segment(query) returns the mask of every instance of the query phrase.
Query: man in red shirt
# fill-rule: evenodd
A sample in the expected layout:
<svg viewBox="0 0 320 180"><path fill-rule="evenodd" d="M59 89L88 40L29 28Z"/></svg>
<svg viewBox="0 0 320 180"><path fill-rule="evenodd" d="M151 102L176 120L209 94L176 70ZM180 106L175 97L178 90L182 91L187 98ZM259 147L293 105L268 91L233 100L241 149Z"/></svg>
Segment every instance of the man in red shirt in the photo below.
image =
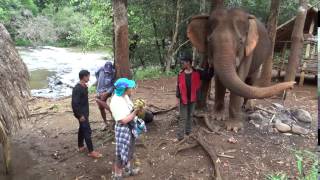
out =
<svg viewBox="0 0 320 180"><path fill-rule="evenodd" d="M177 98L177 102L180 106L180 114L179 125L177 133L177 140L179 141L183 139L185 134L188 135L192 132L192 117L195 107L196 102L200 94L200 88L201 80L211 80L214 72L212 67L208 69L204 70L197 70L192 67L192 56L186 52L181 54L179 60L181 61L182 69L179 73L178 76L176 96Z"/></svg>

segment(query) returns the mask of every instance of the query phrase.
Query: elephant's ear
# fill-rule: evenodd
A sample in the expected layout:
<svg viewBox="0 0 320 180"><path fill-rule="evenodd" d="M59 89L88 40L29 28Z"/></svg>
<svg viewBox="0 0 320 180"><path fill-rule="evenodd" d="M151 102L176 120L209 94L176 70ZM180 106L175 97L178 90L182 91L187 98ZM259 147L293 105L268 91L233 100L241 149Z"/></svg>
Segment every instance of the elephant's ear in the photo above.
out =
<svg viewBox="0 0 320 180"><path fill-rule="evenodd" d="M209 16L207 15L200 15L193 17L188 25L187 31L187 35L191 42L194 47L201 53L202 53L206 52L207 48L207 44L208 26L208 20Z"/></svg>
<svg viewBox="0 0 320 180"><path fill-rule="evenodd" d="M259 38L257 23L256 19L253 15L249 15L249 26L247 38L245 52L246 56L250 55L252 53L256 46Z"/></svg>

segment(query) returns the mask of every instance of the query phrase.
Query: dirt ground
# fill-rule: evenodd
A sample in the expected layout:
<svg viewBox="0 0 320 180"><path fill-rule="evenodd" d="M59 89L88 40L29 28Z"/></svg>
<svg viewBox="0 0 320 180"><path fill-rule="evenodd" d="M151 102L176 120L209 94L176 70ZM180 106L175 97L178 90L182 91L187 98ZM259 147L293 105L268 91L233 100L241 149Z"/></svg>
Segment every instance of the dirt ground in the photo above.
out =
<svg viewBox="0 0 320 180"><path fill-rule="evenodd" d="M105 132L101 131L103 124L92 94L90 98L90 119L93 132L93 140L95 148L105 156L101 159L95 160L90 158L84 153L77 153L77 136L78 122L73 116L70 105L70 98L58 100L51 100L40 98L35 98L29 102L32 115L29 122L22 125L22 129L12 137L13 157L13 171L10 176L4 176L3 168L0 169L0 179L17 180L47 180L70 179L90 179L94 180L105 179L110 179L115 147L111 131ZM294 179L296 172L296 166L292 149L297 150L306 149L314 152L316 143L317 105L316 83L312 79L302 87L296 87L284 103L286 107L296 106L308 110L313 118L313 132L305 136L291 135L286 135L275 132L260 131L246 120L244 130L237 133L225 131L221 122L212 122L217 127L221 127L220 131L226 135L203 134L205 141L219 153L230 150L234 152L228 154L235 157L231 158L220 157L220 171L224 179L244 179L253 180L264 179L268 173L283 171L290 175ZM148 131L137 145L136 150L137 163L142 170L141 174L130 179L175 179L179 180L188 179L212 179L211 174L213 167L209 157L203 149L199 146L175 154L176 145L174 141L177 124L177 111L173 110L156 116L154 122L148 125ZM163 78L163 79L139 81L134 98L140 97L146 99L147 103L163 108L169 108L174 106L176 102L175 95L175 78ZM269 102L257 99L256 103L267 107ZM212 114L213 100L209 101L208 115ZM200 119L195 118L197 126L205 126ZM275 98L268 101L281 103L280 98ZM227 142L230 137L237 139L236 143ZM212 87L212 97L214 89Z"/></svg>

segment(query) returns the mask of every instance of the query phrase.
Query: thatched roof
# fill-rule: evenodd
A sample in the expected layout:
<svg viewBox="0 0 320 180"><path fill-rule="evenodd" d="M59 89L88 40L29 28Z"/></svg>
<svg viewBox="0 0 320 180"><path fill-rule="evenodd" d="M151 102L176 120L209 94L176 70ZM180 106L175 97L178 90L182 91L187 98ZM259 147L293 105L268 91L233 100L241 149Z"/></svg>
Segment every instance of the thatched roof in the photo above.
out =
<svg viewBox="0 0 320 180"><path fill-rule="evenodd" d="M26 65L22 61L12 41L8 32L4 26L0 22L0 106L0 127L3 126L7 134L9 134L15 130L20 126L20 121L28 118L28 110L27 101L30 96L28 81L29 77Z"/></svg>
<svg viewBox="0 0 320 180"><path fill-rule="evenodd" d="M291 37L296 17L294 17L282 24L277 27L276 41L275 46L275 51L281 51L285 44L285 42L287 42L291 41ZM304 34L308 34L309 32L309 28L312 21L316 21L314 22L317 23L317 16L318 10L316 7L309 5L309 9L308 9L305 23L304 28ZM313 34L315 37L317 30L317 24L315 24ZM290 43L288 43L287 46L288 49L290 47Z"/></svg>

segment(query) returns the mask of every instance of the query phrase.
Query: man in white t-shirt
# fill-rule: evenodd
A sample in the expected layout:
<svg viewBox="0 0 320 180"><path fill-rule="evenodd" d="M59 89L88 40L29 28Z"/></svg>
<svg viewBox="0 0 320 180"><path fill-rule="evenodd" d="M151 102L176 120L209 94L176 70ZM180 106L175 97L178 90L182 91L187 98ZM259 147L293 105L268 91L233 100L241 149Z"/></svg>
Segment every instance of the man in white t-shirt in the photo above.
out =
<svg viewBox="0 0 320 180"><path fill-rule="evenodd" d="M137 174L139 170L132 167L133 163L130 162L133 158L135 139L131 131L133 127L132 123L134 119L140 110L133 108L133 104L129 97L131 94L134 87L135 89L135 81L124 78L120 78L114 83L115 89L114 94L111 99L110 105L110 109L113 117L116 122L115 128L116 148L116 157L114 169L115 169L113 179L117 180L122 179L122 171L125 167L125 175L129 175L132 176Z"/></svg>

